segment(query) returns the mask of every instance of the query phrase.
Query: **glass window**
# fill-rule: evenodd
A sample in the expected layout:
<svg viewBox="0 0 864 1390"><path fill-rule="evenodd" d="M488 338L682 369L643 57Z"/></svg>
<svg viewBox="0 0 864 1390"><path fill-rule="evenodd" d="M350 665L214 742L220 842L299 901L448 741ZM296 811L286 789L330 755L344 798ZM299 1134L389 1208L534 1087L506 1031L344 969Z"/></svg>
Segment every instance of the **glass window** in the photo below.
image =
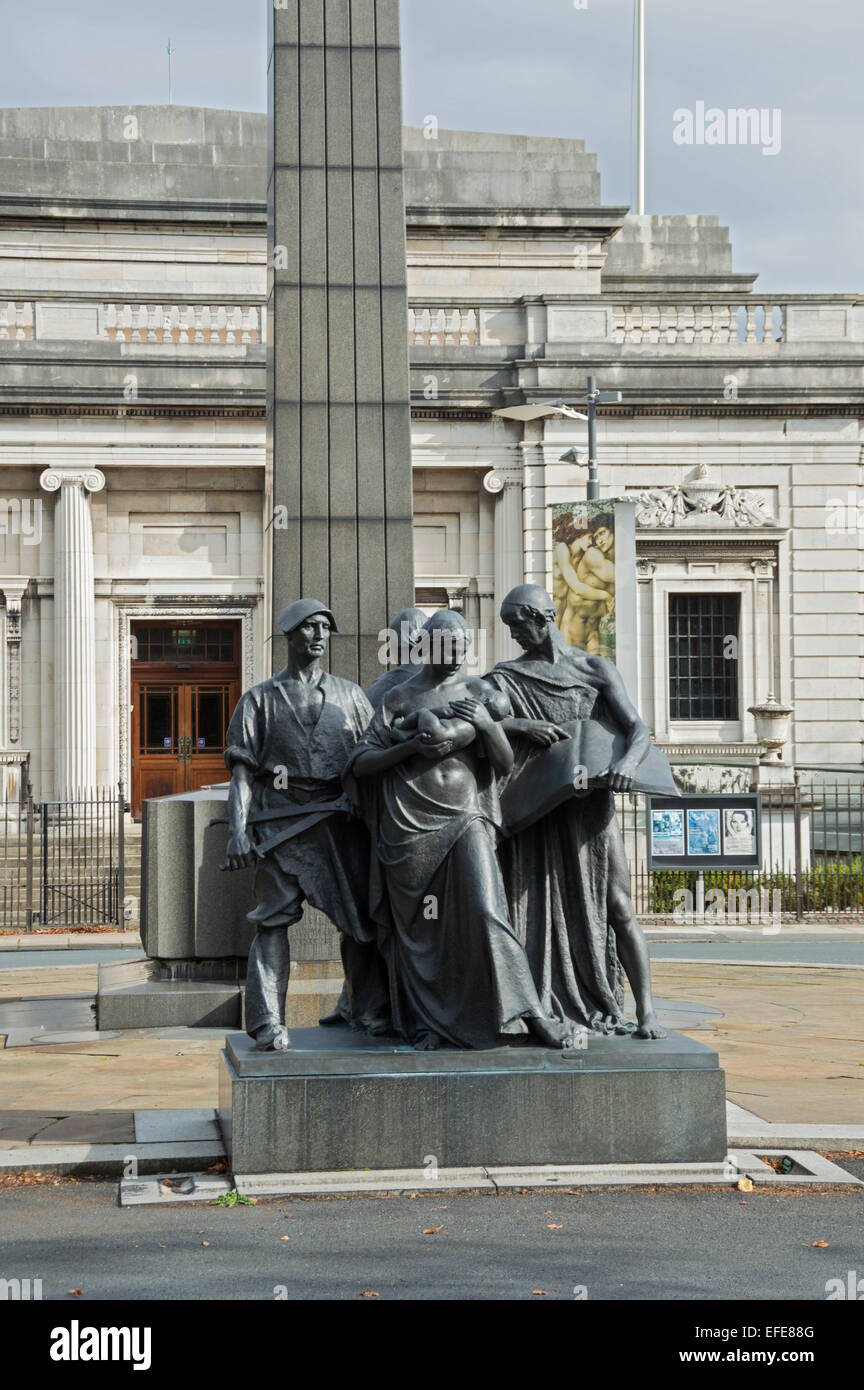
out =
<svg viewBox="0 0 864 1390"><path fill-rule="evenodd" d="M178 624L177 626L158 626L136 625L133 631L132 659L136 662L149 664L182 663L186 664L209 663L232 664L236 659L236 629L230 626L210 627L199 627Z"/></svg>
<svg viewBox="0 0 864 1390"><path fill-rule="evenodd" d="M669 661L670 715L671 721L736 721L740 719L738 649L740 622L740 596L731 594L672 594L669 599Z"/></svg>

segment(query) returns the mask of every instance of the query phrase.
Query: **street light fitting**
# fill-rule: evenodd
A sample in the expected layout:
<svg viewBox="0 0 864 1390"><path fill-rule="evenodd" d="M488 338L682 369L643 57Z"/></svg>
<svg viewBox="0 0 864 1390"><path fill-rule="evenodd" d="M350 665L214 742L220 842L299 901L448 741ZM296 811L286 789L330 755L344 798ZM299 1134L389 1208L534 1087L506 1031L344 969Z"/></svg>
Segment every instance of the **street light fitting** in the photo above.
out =
<svg viewBox="0 0 864 1390"><path fill-rule="evenodd" d="M587 422L590 417L575 410L569 403L562 401L531 403L525 405L500 409L493 412L494 417L530 422L541 419L558 417L583 421Z"/></svg>
<svg viewBox="0 0 864 1390"><path fill-rule="evenodd" d="M584 452L574 447L560 457L559 462L573 465L581 467L587 466L587 458L584 457Z"/></svg>

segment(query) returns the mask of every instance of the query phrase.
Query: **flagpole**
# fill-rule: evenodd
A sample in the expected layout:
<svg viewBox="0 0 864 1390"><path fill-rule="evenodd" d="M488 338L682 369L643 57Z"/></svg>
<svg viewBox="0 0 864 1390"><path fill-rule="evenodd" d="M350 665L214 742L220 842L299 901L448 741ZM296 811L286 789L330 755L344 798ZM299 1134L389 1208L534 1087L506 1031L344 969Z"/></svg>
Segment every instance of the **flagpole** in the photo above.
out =
<svg viewBox="0 0 864 1390"><path fill-rule="evenodd" d="M169 38L167 50L168 58L168 105L173 104L173 81L172 58L175 51L172 46L171 39Z"/></svg>
<svg viewBox="0 0 864 1390"><path fill-rule="evenodd" d="M646 131L646 84L645 25L645 0L638 0L638 58L637 143L637 212L639 216L645 216L645 153Z"/></svg>

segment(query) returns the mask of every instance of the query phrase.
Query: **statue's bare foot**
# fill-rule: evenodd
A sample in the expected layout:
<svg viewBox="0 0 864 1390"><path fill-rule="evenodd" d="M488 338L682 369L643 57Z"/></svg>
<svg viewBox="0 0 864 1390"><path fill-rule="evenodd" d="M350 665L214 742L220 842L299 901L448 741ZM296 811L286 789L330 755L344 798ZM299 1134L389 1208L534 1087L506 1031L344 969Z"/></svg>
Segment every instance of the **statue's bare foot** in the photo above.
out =
<svg viewBox="0 0 864 1390"><path fill-rule="evenodd" d="M282 1025L265 1025L254 1034L257 1049L263 1051L284 1052L292 1049L290 1036L286 1027Z"/></svg>
<svg viewBox="0 0 864 1390"><path fill-rule="evenodd" d="M433 1032L428 1031L419 1034L414 1044L414 1050L421 1051L432 1051L439 1050L441 1046L441 1038Z"/></svg>
<svg viewBox="0 0 864 1390"><path fill-rule="evenodd" d="M580 1028L569 1020L558 1020L542 1017L535 1017L527 1020L529 1026L538 1038L544 1045L561 1050L571 1049L575 1047L577 1034L584 1034L587 1030Z"/></svg>
<svg viewBox="0 0 864 1390"><path fill-rule="evenodd" d="M637 1038L647 1040L661 1040L667 1037L666 1031L661 1028L654 1014L650 1013L640 1020L633 1035Z"/></svg>

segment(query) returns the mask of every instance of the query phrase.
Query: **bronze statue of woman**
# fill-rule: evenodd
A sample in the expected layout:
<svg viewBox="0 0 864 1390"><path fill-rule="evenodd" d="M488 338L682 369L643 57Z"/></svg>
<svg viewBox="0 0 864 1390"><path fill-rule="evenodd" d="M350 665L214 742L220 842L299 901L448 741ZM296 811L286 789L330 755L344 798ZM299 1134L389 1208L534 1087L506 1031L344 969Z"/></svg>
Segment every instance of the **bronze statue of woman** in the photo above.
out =
<svg viewBox="0 0 864 1390"><path fill-rule="evenodd" d="M415 676L388 692L372 723L351 754L343 781L346 790L365 818L373 839L372 914L381 929L381 949L388 966L394 1026L419 1051L446 1045L463 1048L489 1048L533 1036L547 1047L572 1047L576 1030L571 1022L554 1019L541 1005L524 950L511 924L496 848L500 819L496 781L512 769L513 756L509 741L487 702L496 694L485 682L460 675L468 647L468 632L460 615L449 611L437 614L428 622L428 659ZM422 710L438 716L414 719Z"/></svg>

